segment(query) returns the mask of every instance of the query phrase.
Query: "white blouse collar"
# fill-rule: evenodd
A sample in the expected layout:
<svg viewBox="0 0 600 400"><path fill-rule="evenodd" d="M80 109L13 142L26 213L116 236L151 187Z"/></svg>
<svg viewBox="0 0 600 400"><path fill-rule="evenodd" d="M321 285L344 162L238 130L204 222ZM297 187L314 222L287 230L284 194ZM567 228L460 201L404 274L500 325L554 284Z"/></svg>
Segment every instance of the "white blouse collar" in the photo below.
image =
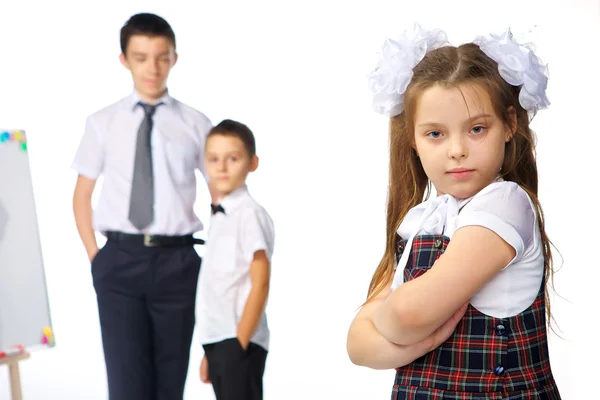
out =
<svg viewBox="0 0 600 400"><path fill-rule="evenodd" d="M404 270L411 252L413 240L418 235L444 235L450 238L454 234L459 213L463 206L467 204L474 196L464 199L457 199L450 195L447 194L428 199L416 206L409 211L403 220L397 231L398 235L403 239L408 239L403 253L397 266L392 285L392 290L396 288L403 282ZM501 181L502 177L497 177L494 182Z"/></svg>

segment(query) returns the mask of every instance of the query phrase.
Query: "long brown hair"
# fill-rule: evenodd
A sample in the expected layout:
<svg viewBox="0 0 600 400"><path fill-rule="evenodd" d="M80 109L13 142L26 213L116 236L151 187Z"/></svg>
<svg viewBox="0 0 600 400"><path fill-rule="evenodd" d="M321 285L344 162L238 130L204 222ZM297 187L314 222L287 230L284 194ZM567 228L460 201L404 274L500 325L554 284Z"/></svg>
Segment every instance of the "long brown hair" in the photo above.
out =
<svg viewBox="0 0 600 400"><path fill-rule="evenodd" d="M551 243L545 232L543 210L537 197L538 189L538 176L535 155L535 137L529 126L529 115L519 102L519 87L511 86L499 75L497 63L488 57L477 45L470 43L457 47L447 46L429 52L414 69L412 79L405 93L404 112L390 119L390 149L389 182L387 205L386 244L385 252L374 274L369 287L367 302L383 291L391 282L394 273L396 232L401 222L411 208L415 207L430 195L430 183L413 147L415 106L419 95L426 89L438 84L455 86L468 83L479 83L487 89L497 114L507 126L512 126L515 132L511 140L506 143L505 153L501 173L504 180L515 182L529 194L536 209L542 241L544 260L544 285L546 296L546 309L549 319L551 318L547 282L553 275L553 266L551 248ZM514 124L514 115L508 110L516 110L516 128Z"/></svg>

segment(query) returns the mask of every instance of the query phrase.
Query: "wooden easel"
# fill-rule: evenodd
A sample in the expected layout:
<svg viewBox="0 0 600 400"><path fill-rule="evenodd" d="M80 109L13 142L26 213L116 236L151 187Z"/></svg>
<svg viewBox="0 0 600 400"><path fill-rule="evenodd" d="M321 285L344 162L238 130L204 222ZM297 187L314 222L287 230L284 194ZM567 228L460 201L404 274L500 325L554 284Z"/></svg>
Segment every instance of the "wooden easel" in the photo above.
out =
<svg viewBox="0 0 600 400"><path fill-rule="evenodd" d="M0 357L0 365L7 365L9 370L9 376L11 392L11 400L23 400L22 392L20 376L19 367L19 362L23 360L28 359L31 355L27 352L23 352L18 354L4 357Z"/></svg>

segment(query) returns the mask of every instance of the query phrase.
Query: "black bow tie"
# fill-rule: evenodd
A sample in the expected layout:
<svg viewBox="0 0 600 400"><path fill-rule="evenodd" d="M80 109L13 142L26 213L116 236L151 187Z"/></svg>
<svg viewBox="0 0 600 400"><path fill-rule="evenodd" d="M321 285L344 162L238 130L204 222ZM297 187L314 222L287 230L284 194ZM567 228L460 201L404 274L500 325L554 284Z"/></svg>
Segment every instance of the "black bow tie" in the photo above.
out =
<svg viewBox="0 0 600 400"><path fill-rule="evenodd" d="M211 204L211 208L212 212L213 215L219 212L223 212L221 213L225 214L225 210L224 209L220 204L218 205Z"/></svg>

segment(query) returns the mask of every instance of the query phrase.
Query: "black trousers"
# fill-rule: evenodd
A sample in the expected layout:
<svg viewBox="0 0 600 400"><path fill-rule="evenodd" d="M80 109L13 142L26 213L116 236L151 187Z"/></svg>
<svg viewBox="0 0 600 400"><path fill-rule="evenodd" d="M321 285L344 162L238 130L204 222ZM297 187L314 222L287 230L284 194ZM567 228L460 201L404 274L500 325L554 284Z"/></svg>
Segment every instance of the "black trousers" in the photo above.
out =
<svg viewBox="0 0 600 400"><path fill-rule="evenodd" d="M216 343L203 345L208 363L209 375L217 400L263 400L263 377L268 352L262 347L251 342L245 351L237 338L232 338Z"/></svg>
<svg viewBox="0 0 600 400"><path fill-rule="evenodd" d="M92 261L92 275L97 298L110 400L182 400L189 363L190 348L195 322L195 303L197 283L201 260L193 247L145 247L141 244L114 242L109 240Z"/></svg>

